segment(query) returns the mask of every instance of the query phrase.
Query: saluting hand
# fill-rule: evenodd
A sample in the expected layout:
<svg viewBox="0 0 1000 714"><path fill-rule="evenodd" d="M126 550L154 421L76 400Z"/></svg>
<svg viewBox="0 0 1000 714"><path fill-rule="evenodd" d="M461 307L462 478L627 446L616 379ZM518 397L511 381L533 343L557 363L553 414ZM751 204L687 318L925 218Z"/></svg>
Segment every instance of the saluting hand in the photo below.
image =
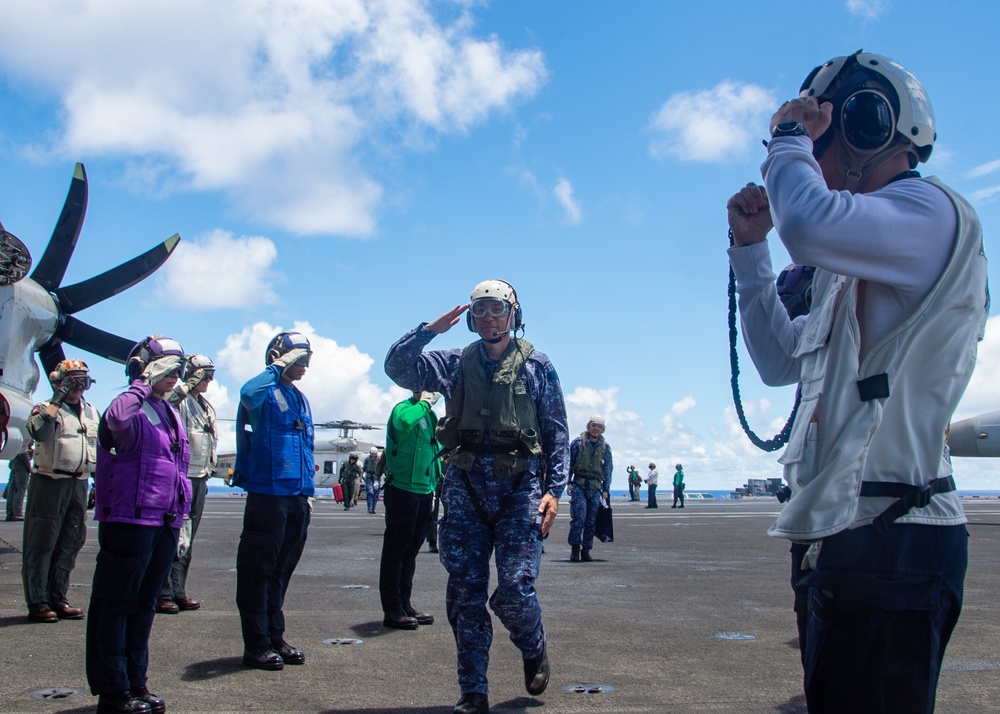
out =
<svg viewBox="0 0 1000 714"><path fill-rule="evenodd" d="M462 314L469 308L469 304L456 306L433 321L427 324L428 329L437 334L442 334L450 329L457 324Z"/></svg>

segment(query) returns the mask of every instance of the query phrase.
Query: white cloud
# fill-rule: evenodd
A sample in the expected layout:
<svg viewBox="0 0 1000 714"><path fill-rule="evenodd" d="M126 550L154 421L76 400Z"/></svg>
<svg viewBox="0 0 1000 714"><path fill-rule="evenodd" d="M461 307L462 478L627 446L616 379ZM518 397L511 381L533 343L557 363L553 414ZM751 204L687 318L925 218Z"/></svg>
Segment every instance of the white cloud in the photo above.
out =
<svg viewBox="0 0 1000 714"><path fill-rule="evenodd" d="M978 178L995 172L1000 169L1000 159L998 159L978 166L969 171L966 178Z"/></svg>
<svg viewBox="0 0 1000 714"><path fill-rule="evenodd" d="M308 322L297 322L289 328L258 322L226 337L224 346L214 358L218 369L217 378L229 380L229 389L215 382L207 394L221 417L225 419L220 437L220 451L235 450L234 420L241 386L264 369L264 353L269 342L277 334L287 329L300 332L309 338L314 353L304 379L296 383L309 400L316 423L347 419L383 427L394 405L411 394L395 385L385 391L371 381L371 371L376 362L372 357L359 351L355 345L341 346L335 340L318 335ZM384 431L376 431L371 439L379 443L384 442Z"/></svg>
<svg viewBox="0 0 1000 714"><path fill-rule="evenodd" d="M393 386L386 392L371 381L371 370L376 362L371 356L359 351L355 345L343 346L331 338L319 336L308 322L297 322L289 328L258 322L226 338L225 347L218 353L217 364L226 370L240 386L264 369L264 355L267 345L274 336L286 329L303 333L310 341L313 353L309 369L298 385L309 399L315 420L319 422L348 419L380 425L384 424L393 406L402 399L410 395L409 391Z"/></svg>
<svg viewBox="0 0 1000 714"><path fill-rule="evenodd" d="M773 93L759 86L724 80L712 89L678 93L669 98L660 108L652 119L650 128L654 136L650 143L650 152L657 159L672 157L685 161L720 162L747 155L750 149L759 139L759 134L767 129L766 120L777 106Z"/></svg>
<svg viewBox="0 0 1000 714"><path fill-rule="evenodd" d="M887 12L890 6L889 0L847 0L847 9L852 14L867 19L875 19Z"/></svg>
<svg viewBox="0 0 1000 714"><path fill-rule="evenodd" d="M955 421L1000 409L1000 316L995 316L988 319L984 340L978 346L976 368L964 395L955 412Z"/></svg>
<svg viewBox="0 0 1000 714"><path fill-rule="evenodd" d="M566 178L561 177L556 184L552 192L555 197L563 209L565 221L573 225L579 224L582 219L581 204L574 198L572 185Z"/></svg>
<svg viewBox="0 0 1000 714"><path fill-rule="evenodd" d="M273 286L284 278L272 269L278 251L272 241L264 237L235 237L228 231L216 230L193 241L181 241L171 257L156 275L159 282L159 295L170 300L177 307L198 310L237 307L243 308L273 302L276 298Z"/></svg>
<svg viewBox="0 0 1000 714"><path fill-rule="evenodd" d="M25 151L80 157L93 156L130 159L130 180L156 180L156 191L166 183L178 190L221 191L247 216L294 233L365 235L372 233L383 189L362 162L367 145L397 141L424 146L438 134L462 132L537 92L547 75L540 51L505 49L497 37L475 38L467 4L441 9L420 0L350 0L269 2L265 0L178 1L167 4L138 4L121 0L59 6L42 3L3 4L0 17L7 39L0 47L0 67L10 81L46 91L60 98L65 122L42 147L24 147Z"/></svg>
<svg viewBox="0 0 1000 714"><path fill-rule="evenodd" d="M681 400L673 404L670 411L675 415L679 416L696 406L697 402L693 396L689 395Z"/></svg>
<svg viewBox="0 0 1000 714"><path fill-rule="evenodd" d="M970 199L973 203L988 202L1000 193L1000 186L994 186L974 191L970 195Z"/></svg>

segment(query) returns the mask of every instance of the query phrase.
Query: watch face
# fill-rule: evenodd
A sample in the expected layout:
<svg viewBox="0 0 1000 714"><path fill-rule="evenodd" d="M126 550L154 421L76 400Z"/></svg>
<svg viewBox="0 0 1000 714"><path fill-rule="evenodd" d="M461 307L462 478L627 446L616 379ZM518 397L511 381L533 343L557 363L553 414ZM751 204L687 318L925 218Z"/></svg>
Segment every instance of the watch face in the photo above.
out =
<svg viewBox="0 0 1000 714"><path fill-rule="evenodd" d="M784 121L778 123L775 127L772 136L803 136L807 134L805 127L799 121Z"/></svg>

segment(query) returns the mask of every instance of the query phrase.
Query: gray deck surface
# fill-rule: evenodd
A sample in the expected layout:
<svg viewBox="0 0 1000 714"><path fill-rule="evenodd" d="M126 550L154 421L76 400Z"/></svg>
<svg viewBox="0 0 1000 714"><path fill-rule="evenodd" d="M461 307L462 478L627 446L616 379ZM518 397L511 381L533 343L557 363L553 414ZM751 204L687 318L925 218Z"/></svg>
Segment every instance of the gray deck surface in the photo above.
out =
<svg viewBox="0 0 1000 714"><path fill-rule="evenodd" d="M568 562L568 503L566 499L547 543L538 584L553 673L548 691L538 698L525 694L520 656L496 620L490 669L491 707L494 712L774 712L789 714L805 711L789 584L787 544L764 535L780 506L772 499L735 502L690 502L685 510L645 510L642 503L615 502L616 542L595 545L596 563ZM287 640L307 653L307 663L277 672L254 671L241 666L242 642L234 598L236 549L241 527L243 498L209 498L189 577L188 594L204 603L199 611L156 616L151 639L150 689L166 700L169 712L375 712L447 714L459 696L455 672L455 644L443 610L446 574L434 554L420 554L413 603L438 617L435 625L405 632L383 629L376 584L383 520L359 508L347 512L330 500L318 500L306 548L286 600ZM85 620L33 625L27 621L20 576L21 523L0 522L0 712L91 712L97 704L87 691L84 666ZM1000 614L996 602L1000 572L1000 500L968 500L970 556L964 611L948 651L938 693L938 712L1000 712ZM92 522L72 579L72 604L86 608L97 548L96 525ZM33 691L83 689L83 695L32 700ZM613 688L605 693L572 693L579 684ZM331 638L360 638L361 645L323 644Z"/></svg>

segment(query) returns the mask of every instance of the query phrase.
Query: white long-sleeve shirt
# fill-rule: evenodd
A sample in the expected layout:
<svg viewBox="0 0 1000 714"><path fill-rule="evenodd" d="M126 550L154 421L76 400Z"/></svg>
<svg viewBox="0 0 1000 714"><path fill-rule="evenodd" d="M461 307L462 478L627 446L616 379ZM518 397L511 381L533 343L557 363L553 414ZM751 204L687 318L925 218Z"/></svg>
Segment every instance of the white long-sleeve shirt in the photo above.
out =
<svg viewBox="0 0 1000 714"><path fill-rule="evenodd" d="M773 141L762 170L778 234L794 261L817 266L812 314L790 321L778 297L766 242L729 250L737 281L745 343L766 384L802 383L803 401L782 461L794 495L770 533L794 539L818 538L867 521L886 507L892 499L857 498L863 480L922 485L951 472L944 454L944 430L973 368L976 343L986 319L985 261L978 221L969 204L930 180L904 179L865 195L829 190L811 153L808 138L783 138ZM915 509L900 521L947 525L965 521L955 493L937 495L926 508ZM887 375L891 397L862 401L855 382L880 373Z"/></svg>
<svg viewBox="0 0 1000 714"><path fill-rule="evenodd" d="M867 195L829 190L811 151L811 143L807 137L780 137L769 142L769 153L761 169L778 236L794 262L866 281L866 294L859 299L859 322L863 354L918 307L940 274L950 253L956 230L956 213L949 198L936 186L921 180L900 180ZM790 360L801 325L793 327L774 289L775 278L766 243L730 249L729 254L737 279L741 319L748 351L764 382L772 386L795 383L798 379Z"/></svg>

